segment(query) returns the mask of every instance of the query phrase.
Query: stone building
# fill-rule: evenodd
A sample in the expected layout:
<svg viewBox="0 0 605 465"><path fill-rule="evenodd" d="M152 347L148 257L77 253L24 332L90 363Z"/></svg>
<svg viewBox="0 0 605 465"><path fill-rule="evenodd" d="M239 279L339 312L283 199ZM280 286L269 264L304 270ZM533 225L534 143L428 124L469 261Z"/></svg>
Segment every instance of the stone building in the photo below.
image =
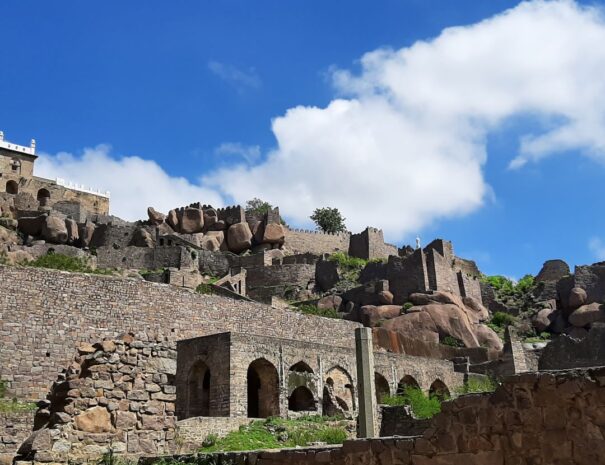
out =
<svg viewBox="0 0 605 465"><path fill-rule="evenodd" d="M81 185L67 183L62 179L51 180L35 176L36 144L33 138L29 147L18 145L4 140L4 133L0 130L0 193L4 192L10 195L16 195L22 193L30 194L42 207L53 207L59 210L70 209L73 204L79 205L92 214L108 215L109 211L109 192L102 192L88 189Z"/></svg>

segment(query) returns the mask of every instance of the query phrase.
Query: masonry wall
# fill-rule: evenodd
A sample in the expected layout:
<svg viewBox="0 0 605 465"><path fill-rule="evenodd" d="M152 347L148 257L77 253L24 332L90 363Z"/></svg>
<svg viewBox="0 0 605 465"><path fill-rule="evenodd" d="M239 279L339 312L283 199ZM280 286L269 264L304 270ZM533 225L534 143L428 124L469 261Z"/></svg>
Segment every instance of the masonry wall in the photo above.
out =
<svg viewBox="0 0 605 465"><path fill-rule="evenodd" d="M87 342L143 329L150 335L162 334L172 340L177 340L234 330L255 334L266 334L268 327L275 336L353 348L353 330L358 324L346 321L309 316L287 310L275 309L257 303L233 300L225 297L201 295L189 290L162 284L105 276L75 274L43 269L0 266L0 379L10 382L8 396L37 400L45 395L58 370L71 358L73 349L78 342Z"/></svg>
<svg viewBox="0 0 605 465"><path fill-rule="evenodd" d="M25 412L0 412L0 464L11 463L14 452L18 446L31 434L34 422L34 411L27 411Z"/></svg>
<svg viewBox="0 0 605 465"><path fill-rule="evenodd" d="M248 268L246 286L248 296L256 300L264 302L269 302L271 297L275 295L285 295L289 289L296 287L307 290L308 284L314 282L315 276L315 264L277 264L271 266Z"/></svg>
<svg viewBox="0 0 605 465"><path fill-rule="evenodd" d="M350 233L327 234L314 231L286 229L285 242L286 247L296 253L303 253L308 252L319 255L324 253L343 252L349 252Z"/></svg>

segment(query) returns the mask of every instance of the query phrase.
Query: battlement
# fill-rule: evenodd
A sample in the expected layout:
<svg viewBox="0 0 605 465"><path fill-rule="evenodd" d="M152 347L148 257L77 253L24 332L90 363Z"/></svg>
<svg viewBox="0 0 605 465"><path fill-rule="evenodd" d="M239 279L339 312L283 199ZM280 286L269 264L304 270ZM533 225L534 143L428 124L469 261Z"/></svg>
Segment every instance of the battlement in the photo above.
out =
<svg viewBox="0 0 605 465"><path fill-rule="evenodd" d="M347 238L351 236L351 232L346 231L344 232L330 233L317 230L313 230L294 228L287 228L288 232L308 234L319 235L330 236L343 237L347 237Z"/></svg>
<svg viewBox="0 0 605 465"><path fill-rule="evenodd" d="M54 181L57 185L73 190L94 195L102 197L109 199L110 197L110 191L106 191L102 192L101 190L87 187L81 184L74 183L70 182L66 182L63 178L56 178Z"/></svg>
<svg viewBox="0 0 605 465"><path fill-rule="evenodd" d="M9 142L4 139L4 132L0 130L0 148L6 149L11 151L23 153L28 155L35 156L36 148L36 143L35 139L31 139L30 145L29 147L23 146Z"/></svg>

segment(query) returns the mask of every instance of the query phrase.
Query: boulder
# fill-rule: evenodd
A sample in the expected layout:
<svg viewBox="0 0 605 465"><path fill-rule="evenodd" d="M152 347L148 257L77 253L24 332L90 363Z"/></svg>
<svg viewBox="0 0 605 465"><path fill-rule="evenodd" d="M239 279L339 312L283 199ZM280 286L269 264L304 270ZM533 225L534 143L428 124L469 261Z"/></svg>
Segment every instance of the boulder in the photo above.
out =
<svg viewBox="0 0 605 465"><path fill-rule="evenodd" d="M225 241L225 233L222 231L210 231L206 232L205 236L215 238L219 245L219 247L222 246Z"/></svg>
<svg viewBox="0 0 605 465"><path fill-rule="evenodd" d="M571 313L568 318L569 323L576 327L584 327L595 322L605 322L605 306L595 302L596 303L587 304L580 307Z"/></svg>
<svg viewBox="0 0 605 465"><path fill-rule="evenodd" d="M150 233L146 229L142 228L137 228L134 232L129 245L137 247L142 247L153 248L155 245L154 241Z"/></svg>
<svg viewBox="0 0 605 465"><path fill-rule="evenodd" d="M536 331L541 332L545 331L549 328L556 317L555 310L551 308L544 308L535 315L532 320L532 324Z"/></svg>
<svg viewBox="0 0 605 465"><path fill-rule="evenodd" d="M221 247L221 245L219 242L218 238L216 236L212 236L204 235L204 236L200 238L200 246L203 250L214 251L219 251Z"/></svg>
<svg viewBox="0 0 605 465"><path fill-rule="evenodd" d="M580 307L585 304L587 299L587 295L586 291L582 288L578 287L574 287L570 291L568 299L568 305L570 309L575 309Z"/></svg>
<svg viewBox="0 0 605 465"><path fill-rule="evenodd" d="M211 231L223 231L227 229L227 225L225 221L223 220L217 220L217 221L210 225L209 224L208 230Z"/></svg>
<svg viewBox="0 0 605 465"><path fill-rule="evenodd" d="M474 328L475 335L478 341L480 346L499 351L503 351L503 343L495 331L483 324L477 324Z"/></svg>
<svg viewBox="0 0 605 465"><path fill-rule="evenodd" d="M177 213L178 212L174 209L173 209L169 211L167 216L165 220L168 225L175 231L178 230L179 221Z"/></svg>
<svg viewBox="0 0 605 465"><path fill-rule="evenodd" d="M462 297L463 306L472 322L476 323L488 320L489 318L489 312L485 306L484 306L474 298L470 296Z"/></svg>
<svg viewBox="0 0 605 465"><path fill-rule="evenodd" d="M202 210L200 209L189 207L187 207L182 210L180 217L179 232L183 234L191 234L198 233L203 231L204 223L204 215Z"/></svg>
<svg viewBox="0 0 605 465"><path fill-rule="evenodd" d="M148 207L147 212L149 220L152 224L157 226L165 222L166 217L163 213L156 211L152 206Z"/></svg>
<svg viewBox="0 0 605 465"><path fill-rule="evenodd" d="M90 433L104 433L112 431L112 427L110 415L107 409L104 407L96 406L98 407L93 407L74 417L75 428L78 430Z"/></svg>
<svg viewBox="0 0 605 465"><path fill-rule="evenodd" d="M587 329L573 326L572 326L565 329L564 334L575 340L581 340L588 336L589 332Z"/></svg>
<svg viewBox="0 0 605 465"><path fill-rule="evenodd" d="M65 224L67 232L67 243L72 244L79 240L79 230L78 225L76 221L70 218L65 218Z"/></svg>
<svg viewBox="0 0 605 465"><path fill-rule="evenodd" d="M423 306L423 312L428 313L431 317L435 324L441 337L450 336L463 342L466 347L470 348L479 346L476 336L472 330L472 326L469 318L465 311L456 305L450 304L431 304Z"/></svg>
<svg viewBox="0 0 605 465"><path fill-rule="evenodd" d="M14 265L22 264L28 262L35 260L32 255L27 252L23 250L15 250L13 251L6 252L6 258L7 264Z"/></svg>
<svg viewBox="0 0 605 465"><path fill-rule="evenodd" d="M328 310L328 309L339 310L341 306L342 302L342 298L337 295L330 295L322 298L318 301L317 306L318 308Z"/></svg>
<svg viewBox="0 0 605 465"><path fill-rule="evenodd" d="M88 220L84 223L79 225L78 229L79 235L80 245L83 247L89 247L96 227L95 224Z"/></svg>
<svg viewBox="0 0 605 465"><path fill-rule="evenodd" d="M565 261L558 259L549 260L544 263L542 268L536 276L534 280L536 283L548 281L557 281L565 276L570 274L570 270L569 266Z"/></svg>
<svg viewBox="0 0 605 465"><path fill-rule="evenodd" d="M452 304L457 306L462 309L464 305L460 297L451 293L442 291L434 291L430 294L420 293L414 293L410 294L409 299L414 305L426 305L434 303L448 304Z"/></svg>
<svg viewBox="0 0 605 465"><path fill-rule="evenodd" d="M401 306L391 305L383 305L379 306L367 305L360 308L358 321L367 327L374 327L379 321L392 319L401 315Z"/></svg>
<svg viewBox="0 0 605 465"><path fill-rule="evenodd" d="M436 325L428 313L422 312L417 312L399 316L388 320L383 323L381 327L383 329L397 332L408 338L416 339L427 342L439 343L439 333Z"/></svg>
<svg viewBox="0 0 605 465"><path fill-rule="evenodd" d="M252 244L252 240L253 236L249 226L246 222L239 222L241 223L236 223L230 226L227 233L227 241L229 250L235 253L239 253L250 248Z"/></svg>
<svg viewBox="0 0 605 465"><path fill-rule="evenodd" d="M280 224L271 223L264 226L264 231L262 239L262 243L279 244L283 244L285 241L285 232L284 227Z"/></svg>
<svg viewBox="0 0 605 465"><path fill-rule="evenodd" d="M42 233L42 229L46 221L47 215L42 215L35 217L23 217L18 219L18 230L23 233L27 235L35 237L39 237Z"/></svg>
<svg viewBox="0 0 605 465"><path fill-rule="evenodd" d="M48 242L58 244L65 244L68 238L68 234L65 222L66 221L62 218L54 216L48 216L45 221L42 227L41 236Z"/></svg>
<svg viewBox="0 0 605 465"><path fill-rule="evenodd" d="M378 298L380 303L384 305L392 305L394 297L392 293L391 292L387 290L383 290L378 293Z"/></svg>

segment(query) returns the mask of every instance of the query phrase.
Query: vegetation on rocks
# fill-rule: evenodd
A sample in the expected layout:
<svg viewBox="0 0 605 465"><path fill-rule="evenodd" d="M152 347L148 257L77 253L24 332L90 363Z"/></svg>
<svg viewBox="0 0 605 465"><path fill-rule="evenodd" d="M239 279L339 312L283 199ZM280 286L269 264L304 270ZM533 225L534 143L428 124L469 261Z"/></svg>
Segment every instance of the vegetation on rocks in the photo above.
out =
<svg viewBox="0 0 605 465"><path fill-rule="evenodd" d="M29 262L23 264L32 267L45 268L73 272L108 275L113 274L113 270L107 269L93 269L84 258L72 257L66 255L53 253L49 253Z"/></svg>
<svg viewBox="0 0 605 465"><path fill-rule="evenodd" d="M7 389L6 382L0 380L0 413L12 413L28 411L35 411L37 408L36 403L32 402L28 402L20 401L15 398L11 399L5 399Z"/></svg>
<svg viewBox="0 0 605 465"><path fill-rule="evenodd" d="M254 421L247 425L241 426L238 431L233 431L223 438L218 439L214 436L206 438L205 445L199 452L206 453L224 451L240 451L304 446L308 446L316 442L322 442L328 444L339 444L348 438L347 430L348 422L335 418L316 416L305 416L298 419L286 419L274 417L263 420Z"/></svg>
<svg viewBox="0 0 605 465"><path fill-rule="evenodd" d="M298 310L302 313L310 315L320 316L323 317L340 319L342 317L336 309L329 308L325 309L320 308L315 305L304 304L299 306L298 305Z"/></svg>
<svg viewBox="0 0 605 465"><path fill-rule="evenodd" d="M456 389L456 393L460 395L466 394L491 392L495 391L498 386L498 382L493 379L489 377L471 377L460 387Z"/></svg>

